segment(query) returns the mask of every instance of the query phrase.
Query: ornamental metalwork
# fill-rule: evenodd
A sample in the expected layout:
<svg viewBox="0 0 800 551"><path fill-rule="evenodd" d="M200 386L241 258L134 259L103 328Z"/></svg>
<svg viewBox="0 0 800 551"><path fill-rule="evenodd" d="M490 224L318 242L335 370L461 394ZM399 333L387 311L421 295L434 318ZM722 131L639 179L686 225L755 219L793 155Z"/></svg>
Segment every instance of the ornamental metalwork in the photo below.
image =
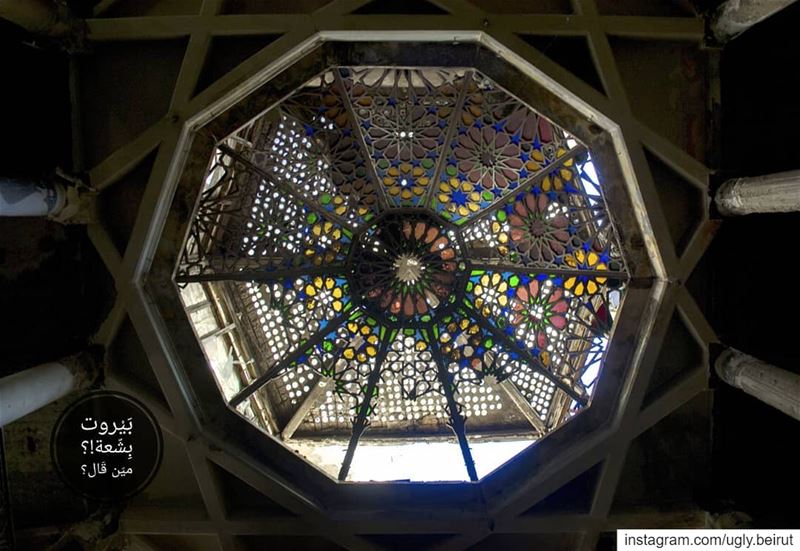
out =
<svg viewBox="0 0 800 551"><path fill-rule="evenodd" d="M351 436L338 475L345 481L359 441L366 429L398 429L430 416L447 424L457 436L469 479L478 480L466 429L491 413L495 427L514 415L502 403L519 408L539 439L588 406L629 276L590 152L582 143L474 69L347 67L326 70L245 128L219 142L211 161L175 277L183 288L203 285L205 300L227 305L208 332L199 329L200 320L192 319L201 340L228 335L219 363L239 366L224 393L230 405L252 419L269 417L270 405L260 402L267 384L280 384L287 409L283 438L304 426L322 431L349 428ZM187 301L191 314L203 306Z"/></svg>

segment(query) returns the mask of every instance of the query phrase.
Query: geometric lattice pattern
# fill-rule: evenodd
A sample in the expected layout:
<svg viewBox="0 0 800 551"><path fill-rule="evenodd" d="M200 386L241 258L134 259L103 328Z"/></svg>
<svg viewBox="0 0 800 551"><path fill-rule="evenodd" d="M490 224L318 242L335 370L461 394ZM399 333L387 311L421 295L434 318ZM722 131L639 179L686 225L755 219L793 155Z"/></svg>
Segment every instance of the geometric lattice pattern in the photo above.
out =
<svg viewBox="0 0 800 551"><path fill-rule="evenodd" d="M455 432L470 479L477 478L466 429L489 434L528 419L538 439L589 405L628 277L590 152L576 139L473 69L350 67L324 71L254 123L218 144L176 273L179 284L228 281L244 329L237 328L257 351L252 373L229 402L236 408L274 388L285 439L299 433L351 433L338 478L345 480L359 440L367 428L382 434Z"/></svg>

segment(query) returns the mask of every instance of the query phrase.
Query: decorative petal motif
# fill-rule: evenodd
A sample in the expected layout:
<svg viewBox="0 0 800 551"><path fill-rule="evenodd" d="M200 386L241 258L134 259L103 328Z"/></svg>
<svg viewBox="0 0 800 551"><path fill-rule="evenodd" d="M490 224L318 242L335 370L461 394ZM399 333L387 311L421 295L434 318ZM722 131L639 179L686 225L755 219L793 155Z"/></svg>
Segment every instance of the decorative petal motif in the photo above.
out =
<svg viewBox="0 0 800 551"><path fill-rule="evenodd" d="M560 279L541 275L533 277L525 274L490 272L474 272L467 286L467 301L472 300L487 321L501 331L509 341L522 349L526 350L546 367L550 365L552 360L551 356L556 349L559 336L566 328L569 303Z"/></svg>
<svg viewBox="0 0 800 551"><path fill-rule="evenodd" d="M434 206L441 215L460 224L521 186L542 169L553 162L565 136L562 131L513 98L486 78L475 74L468 84L466 99L458 121L457 134L449 145L445 168L440 178Z"/></svg>
<svg viewBox="0 0 800 551"><path fill-rule="evenodd" d="M566 215L567 208L550 199L546 193L528 193L515 203L512 213L509 218L511 240L521 254L526 254L534 261L543 260L550 263L557 257L564 254L566 245L570 238L568 230L569 221Z"/></svg>
<svg viewBox="0 0 800 551"><path fill-rule="evenodd" d="M427 334L419 330L408 328L399 332L390 347L386 360L388 371L383 372L386 376L390 372L400 380L402 394L402 398L413 400L435 391L442 393L437 374L437 369L431 353Z"/></svg>
<svg viewBox="0 0 800 551"><path fill-rule="evenodd" d="M331 391L350 407L349 417L354 418L363 403L372 401L373 396L367 396L367 380L376 366L382 330L375 320L360 313L355 313L344 323L332 329L315 345L310 347L282 372L290 372L301 367L314 372L323 377L330 378L334 383Z"/></svg>
<svg viewBox="0 0 800 551"><path fill-rule="evenodd" d="M325 376L333 376L336 394L346 394L356 399L359 405L372 397L366 395L366 380L376 367L375 362L377 358L382 330L373 319L365 315L348 322L337 330L336 338L324 341L322 347L335 347L339 349L340 355L334 367L322 373Z"/></svg>
<svg viewBox="0 0 800 551"><path fill-rule="evenodd" d="M375 164L376 173L394 205L419 205L431 185L437 163L446 140L446 131L454 114L460 89L463 85L465 70L374 68L341 70L365 142Z"/></svg>
<svg viewBox="0 0 800 551"><path fill-rule="evenodd" d="M583 250L578 250L564 258L567 265L574 269L582 271L603 271L607 270L607 256L599 254L593 251L586 252ZM589 295L595 295L599 290L601 285L607 281L607 277L589 274L577 275L568 277L565 283L565 288L573 292L576 296Z"/></svg>
<svg viewBox="0 0 800 551"><path fill-rule="evenodd" d="M619 286L621 282L586 276L550 276L543 274L521 274L510 272L489 272L475 271L467 284L466 302L473 304L492 326L503 332L509 342L526 351L546 369L560 377L569 375L569 385L573 384L580 369L571 359L580 362L587 350L596 345L594 338L602 338L606 340L613 322L612 318L617 306L613 306L610 293L618 293L610 285ZM576 294L580 284L581 295ZM590 286L595 293L588 293Z"/></svg>
<svg viewBox="0 0 800 551"><path fill-rule="evenodd" d="M438 339L442 351L446 358L454 364L449 368L463 380L479 384L485 376L492 375L502 379L502 373L498 371L495 365L496 350L496 338L475 319L462 311L457 311L442 320Z"/></svg>
<svg viewBox="0 0 800 551"><path fill-rule="evenodd" d="M604 259L600 269L623 272L624 266L614 230L608 216L590 158L567 159L561 167L550 172L527 191L509 196L488 215L465 225L463 235L471 257L487 262L497 261L527 269L574 268L579 264L574 258L581 251L594 253ZM567 154L567 150L558 149L557 156L561 157Z"/></svg>

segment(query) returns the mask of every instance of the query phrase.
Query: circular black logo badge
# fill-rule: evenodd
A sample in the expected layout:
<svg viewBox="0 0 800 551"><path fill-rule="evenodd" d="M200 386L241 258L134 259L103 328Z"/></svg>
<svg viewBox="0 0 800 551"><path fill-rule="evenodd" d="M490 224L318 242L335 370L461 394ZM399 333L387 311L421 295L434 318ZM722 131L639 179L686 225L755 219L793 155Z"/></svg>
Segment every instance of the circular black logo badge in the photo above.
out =
<svg viewBox="0 0 800 551"><path fill-rule="evenodd" d="M123 393L108 391L97 391L84 396L64 410L55 426L51 440L51 452L53 463L64 483L88 499L107 502L124 500L138 493L148 485L158 471L163 453L163 443L161 431L153 415L137 400Z"/></svg>

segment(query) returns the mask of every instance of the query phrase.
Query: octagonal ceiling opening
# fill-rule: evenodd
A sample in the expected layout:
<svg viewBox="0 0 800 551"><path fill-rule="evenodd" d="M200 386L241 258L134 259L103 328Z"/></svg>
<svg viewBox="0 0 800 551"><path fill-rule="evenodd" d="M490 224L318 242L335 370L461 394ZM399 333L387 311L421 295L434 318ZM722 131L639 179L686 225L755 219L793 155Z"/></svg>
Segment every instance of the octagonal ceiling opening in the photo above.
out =
<svg viewBox="0 0 800 551"><path fill-rule="evenodd" d="M477 480L589 407L629 277L589 148L473 68L333 67L310 80L278 104L216 145L176 273L183 303L224 400L243 417L338 480Z"/></svg>

